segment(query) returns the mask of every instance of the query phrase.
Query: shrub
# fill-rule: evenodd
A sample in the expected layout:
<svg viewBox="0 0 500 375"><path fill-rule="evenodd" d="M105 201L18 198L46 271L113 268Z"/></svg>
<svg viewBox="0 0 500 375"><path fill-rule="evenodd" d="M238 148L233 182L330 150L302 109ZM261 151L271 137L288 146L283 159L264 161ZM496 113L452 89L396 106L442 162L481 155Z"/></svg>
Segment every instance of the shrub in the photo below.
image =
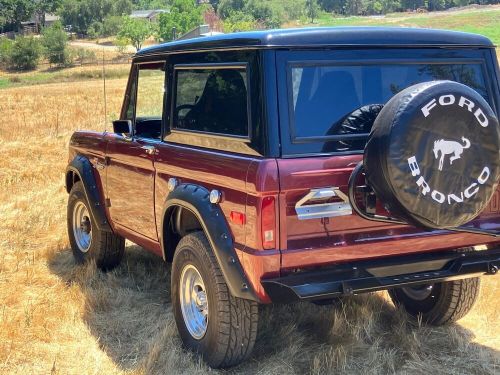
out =
<svg viewBox="0 0 500 375"><path fill-rule="evenodd" d="M129 46L129 43L127 39L125 38L118 38L115 40L115 44L117 48L119 53L123 55L124 53L125 55L127 51L127 47Z"/></svg>
<svg viewBox="0 0 500 375"><path fill-rule="evenodd" d="M33 37L18 36L15 40L12 46L11 56L9 60L9 68L17 70L32 70L36 68L40 59L42 52L42 48L39 41Z"/></svg>
<svg viewBox="0 0 500 375"><path fill-rule="evenodd" d="M44 48L44 52L47 59L50 63L54 64L65 65L70 62L70 56L67 49L67 45L68 37L61 24L58 22L50 27L44 29L42 35L43 33L42 41Z"/></svg>
<svg viewBox="0 0 500 375"><path fill-rule="evenodd" d="M84 48L74 48L72 51L73 58L79 62L81 64L85 63L86 62L95 62L97 59L95 52L91 50Z"/></svg>
<svg viewBox="0 0 500 375"><path fill-rule="evenodd" d="M0 38L0 66L3 67L7 67L9 64L11 56L13 44L13 41L9 39L5 38Z"/></svg>
<svg viewBox="0 0 500 375"><path fill-rule="evenodd" d="M95 21L88 27L87 32L88 37L92 39L97 39L101 34L102 36L103 25L101 22Z"/></svg>
<svg viewBox="0 0 500 375"><path fill-rule="evenodd" d="M249 14L245 13L241 11L231 11L226 19L223 20L223 28L226 33L252 30L258 28L255 19Z"/></svg>

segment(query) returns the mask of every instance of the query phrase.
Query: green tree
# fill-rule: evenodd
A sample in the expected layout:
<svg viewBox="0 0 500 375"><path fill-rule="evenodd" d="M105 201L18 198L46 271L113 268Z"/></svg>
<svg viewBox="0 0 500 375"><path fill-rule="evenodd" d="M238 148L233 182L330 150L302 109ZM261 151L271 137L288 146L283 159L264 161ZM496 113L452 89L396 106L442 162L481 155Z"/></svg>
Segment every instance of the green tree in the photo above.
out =
<svg viewBox="0 0 500 375"><path fill-rule="evenodd" d="M35 12L38 16L41 21L42 19L42 25L45 26L45 13L55 13L61 4L61 0L35 0L34 2Z"/></svg>
<svg viewBox="0 0 500 375"><path fill-rule="evenodd" d="M445 5L445 1L443 0L428 0L428 10L431 11L440 10L444 9Z"/></svg>
<svg viewBox="0 0 500 375"><path fill-rule="evenodd" d="M35 10L35 2L32 0L0 0L0 22L3 22L2 28L6 25L11 24L15 30L20 30L21 22L31 19L30 18L33 14Z"/></svg>
<svg viewBox="0 0 500 375"><path fill-rule="evenodd" d="M61 23L59 21L50 27L44 29L42 33L42 43L44 47L44 51L46 57L50 63L63 65L69 63L69 55L67 47L68 37L65 31L64 31Z"/></svg>
<svg viewBox="0 0 500 375"><path fill-rule="evenodd" d="M102 24L101 31L101 36L108 36L117 35L121 29L122 27L123 21L123 17L121 16L108 16L104 21Z"/></svg>
<svg viewBox="0 0 500 375"><path fill-rule="evenodd" d="M113 8L113 0L63 0L59 12L62 18L63 24L68 25L72 25L74 30L80 33L87 34L88 30L91 26L96 30L96 23L102 24L104 20L107 16L112 14Z"/></svg>
<svg viewBox="0 0 500 375"><path fill-rule="evenodd" d="M223 26L224 32L229 33L233 32L246 31L252 30L256 28L256 21L251 15L246 13L242 11L232 11L230 15L223 20Z"/></svg>
<svg viewBox="0 0 500 375"><path fill-rule="evenodd" d="M280 1L272 1L252 0L248 0L244 7L244 12L251 15L256 21L263 25L267 28L279 28L284 21L284 10L282 5Z"/></svg>
<svg viewBox="0 0 500 375"><path fill-rule="evenodd" d="M319 6L316 0L306 0L305 7L307 17L311 20L311 23L314 23L314 19L318 17L319 11Z"/></svg>
<svg viewBox="0 0 500 375"><path fill-rule="evenodd" d="M222 19L225 19L231 16L231 13L236 12L243 12L246 3L245 0L220 0L217 6L217 11L219 15Z"/></svg>
<svg viewBox="0 0 500 375"><path fill-rule="evenodd" d="M33 37L29 37L19 36L15 40L12 46L11 54L9 64L10 68L17 70L31 70L36 68L40 59L42 52L42 48L39 41Z"/></svg>
<svg viewBox="0 0 500 375"><path fill-rule="evenodd" d="M345 9L345 13L351 15L359 15L363 13L364 11L364 7L363 0L346 0Z"/></svg>
<svg viewBox="0 0 500 375"><path fill-rule="evenodd" d="M304 16L306 5L306 0L282 0L280 2L283 8L284 16L287 20L297 20Z"/></svg>
<svg viewBox="0 0 500 375"><path fill-rule="evenodd" d="M196 6L192 0L172 0L169 13L164 13L159 16L159 35L162 40L167 41L172 40L172 31L175 27L178 36L179 35L183 34L203 23L203 12L206 8L203 6Z"/></svg>
<svg viewBox="0 0 500 375"><path fill-rule="evenodd" d="M123 23L120 31L118 37L127 40L131 44L138 50L141 48L144 41L153 34L153 29L151 25L148 21L143 20L129 17L128 15L123 18Z"/></svg>
<svg viewBox="0 0 500 375"><path fill-rule="evenodd" d="M113 15L117 16L121 16L130 15L133 9L134 5L130 0L118 0L114 2L112 11Z"/></svg>
<svg viewBox="0 0 500 375"><path fill-rule="evenodd" d="M318 3L320 7L323 11L331 13L332 12L339 14L340 14L344 13L345 1L346 0L318 0Z"/></svg>

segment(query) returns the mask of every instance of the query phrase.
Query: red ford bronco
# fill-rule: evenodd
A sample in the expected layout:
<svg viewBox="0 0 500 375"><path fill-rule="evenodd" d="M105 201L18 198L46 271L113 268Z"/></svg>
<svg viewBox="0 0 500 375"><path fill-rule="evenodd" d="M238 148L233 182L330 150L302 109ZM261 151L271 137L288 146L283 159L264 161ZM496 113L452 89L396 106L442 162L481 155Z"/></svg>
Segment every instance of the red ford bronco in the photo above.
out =
<svg viewBox="0 0 500 375"><path fill-rule="evenodd" d="M249 32L172 42L141 50L134 57L120 118L113 123L113 132L76 131L71 138L66 183L68 194L68 235L77 262L95 261L98 267L107 271L121 263L126 238L172 263L171 282L172 305L180 336L186 348L199 352L212 367L231 367L249 356L256 338L259 304L299 301L328 301L340 296L387 289L395 303L430 324L446 324L467 315L478 295L480 275L497 273L500 262L500 191L499 71L493 44L482 36L448 31L376 28L324 28Z"/></svg>

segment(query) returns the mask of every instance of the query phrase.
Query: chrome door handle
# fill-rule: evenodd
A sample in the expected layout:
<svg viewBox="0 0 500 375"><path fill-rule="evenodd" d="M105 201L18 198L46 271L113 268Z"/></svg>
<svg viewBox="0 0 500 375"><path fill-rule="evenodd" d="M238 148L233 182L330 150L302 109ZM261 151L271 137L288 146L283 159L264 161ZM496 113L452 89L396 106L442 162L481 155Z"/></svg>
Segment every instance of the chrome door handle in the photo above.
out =
<svg viewBox="0 0 500 375"><path fill-rule="evenodd" d="M154 146L148 145L143 145L145 146L141 146L141 150L142 148L146 153L150 155L154 155L156 152L156 148Z"/></svg>

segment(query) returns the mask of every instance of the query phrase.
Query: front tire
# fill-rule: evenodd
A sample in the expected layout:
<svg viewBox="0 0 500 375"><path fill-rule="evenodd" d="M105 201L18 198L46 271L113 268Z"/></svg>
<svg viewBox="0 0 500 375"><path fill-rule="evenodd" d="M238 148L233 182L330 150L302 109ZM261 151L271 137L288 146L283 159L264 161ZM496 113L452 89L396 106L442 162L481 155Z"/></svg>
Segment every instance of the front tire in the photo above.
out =
<svg viewBox="0 0 500 375"><path fill-rule="evenodd" d="M122 259L124 254L125 242L124 238L113 233L101 231L93 222L89 207L82 182L77 181L71 189L68 200L67 213L67 226L69 239L73 254L76 262L81 264L89 262L91 260L95 260L97 267L105 271L110 270L118 266Z"/></svg>
<svg viewBox="0 0 500 375"><path fill-rule="evenodd" d="M172 301L175 319L181 339L185 347L202 355L207 364L214 368L227 368L238 364L245 360L251 353L256 338L258 318L258 306L256 302L235 297L231 295L206 236L201 231L185 235L178 244L173 260L171 281Z"/></svg>
<svg viewBox="0 0 500 375"><path fill-rule="evenodd" d="M390 290L389 293L396 306L400 305L412 316L416 318L420 316L424 322L434 325L442 325L455 322L467 315L473 307L478 298L480 290L480 278L468 278L454 281L435 283L435 284L412 287L399 288Z"/></svg>

